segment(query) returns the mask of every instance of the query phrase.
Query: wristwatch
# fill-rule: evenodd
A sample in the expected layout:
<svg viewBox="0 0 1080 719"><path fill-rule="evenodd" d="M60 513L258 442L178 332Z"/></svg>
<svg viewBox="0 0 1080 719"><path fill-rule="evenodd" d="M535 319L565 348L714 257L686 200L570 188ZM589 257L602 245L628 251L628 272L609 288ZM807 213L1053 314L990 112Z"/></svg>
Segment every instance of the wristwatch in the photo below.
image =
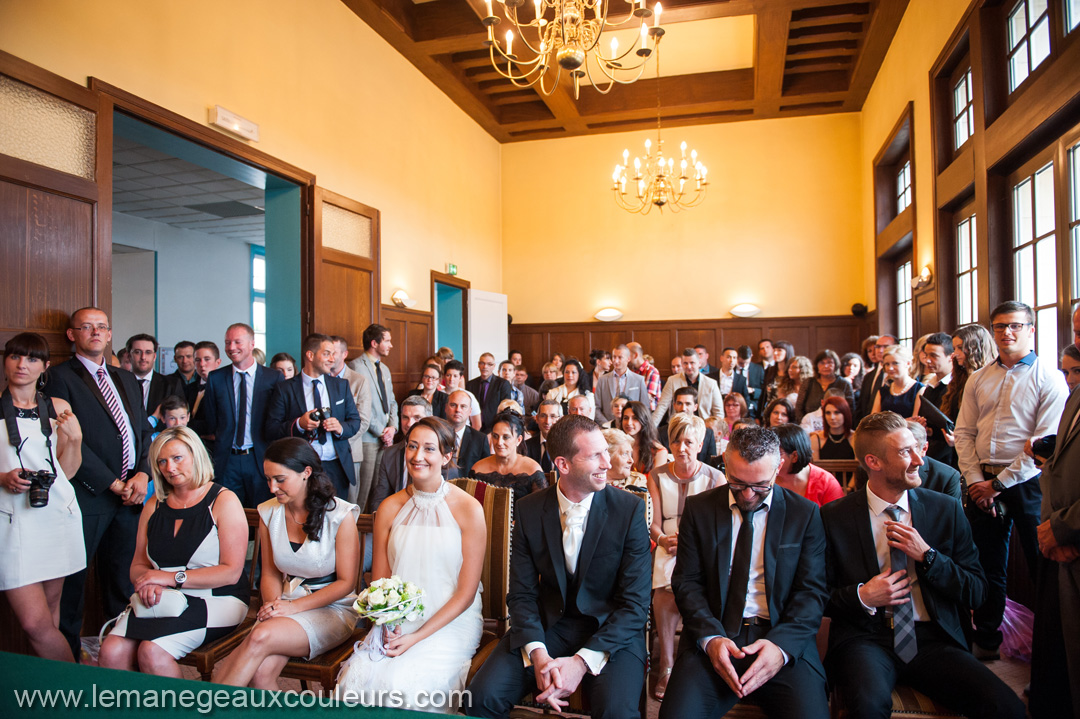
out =
<svg viewBox="0 0 1080 719"><path fill-rule="evenodd" d="M994 490L995 491L1000 493L1005 491L1007 488L1000 480L995 478L991 481L991 485Z"/></svg>
<svg viewBox="0 0 1080 719"><path fill-rule="evenodd" d="M185 570L180 570L175 573L174 578L174 582L177 589L183 588L181 587L187 580L187 575Z"/></svg>
<svg viewBox="0 0 1080 719"><path fill-rule="evenodd" d="M921 563L921 569L925 572L931 568L937 557L937 551L933 548L928 548L925 553Z"/></svg>

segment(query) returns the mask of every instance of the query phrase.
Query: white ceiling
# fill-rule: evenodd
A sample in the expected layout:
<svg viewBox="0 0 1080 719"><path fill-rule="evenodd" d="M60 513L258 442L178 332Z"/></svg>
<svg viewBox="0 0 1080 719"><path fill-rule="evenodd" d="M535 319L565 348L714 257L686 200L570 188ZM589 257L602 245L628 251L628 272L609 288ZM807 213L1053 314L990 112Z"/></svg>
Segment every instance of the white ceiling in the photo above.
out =
<svg viewBox="0 0 1080 719"><path fill-rule="evenodd" d="M176 227L252 244L264 244L264 218L261 212L250 216L222 217L212 211L245 213L248 208L262 207L265 203L263 190L161 152L119 136L115 136L113 146L113 210ZM230 203L221 208L198 207L218 203Z"/></svg>

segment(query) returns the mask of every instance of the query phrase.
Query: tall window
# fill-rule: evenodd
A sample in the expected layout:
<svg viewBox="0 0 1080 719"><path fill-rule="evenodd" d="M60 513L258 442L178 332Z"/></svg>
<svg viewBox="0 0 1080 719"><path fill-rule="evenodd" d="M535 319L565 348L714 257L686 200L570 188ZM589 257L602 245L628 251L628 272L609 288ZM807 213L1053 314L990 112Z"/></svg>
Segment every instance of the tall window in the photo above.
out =
<svg viewBox="0 0 1080 719"><path fill-rule="evenodd" d="M251 324L255 332L255 343L258 348L266 352L266 271L265 248L261 246L251 245L251 293L252 301Z"/></svg>
<svg viewBox="0 0 1080 719"><path fill-rule="evenodd" d="M1016 298L1034 308L1036 313L1036 331L1037 353L1051 361L1056 361L1058 344L1057 307L1058 297L1057 252L1055 236L1055 213L1053 163L1049 163L1013 187L1013 249Z"/></svg>
<svg viewBox="0 0 1080 719"><path fill-rule="evenodd" d="M911 169L909 160L904 163L897 174L897 214L903 212L906 208L912 204Z"/></svg>
<svg viewBox="0 0 1080 719"><path fill-rule="evenodd" d="M1070 32L1080 25L1080 0L1065 0L1065 23L1066 33Z"/></svg>
<svg viewBox="0 0 1080 719"><path fill-rule="evenodd" d="M1007 30L1009 63L1009 82L1010 92L1015 90L1050 54L1050 26L1048 14L1048 0L1020 0L1009 13Z"/></svg>
<svg viewBox="0 0 1080 719"><path fill-rule="evenodd" d="M957 314L958 326L976 322L978 318L978 292L977 283L978 265L975 216L973 214L959 222L956 229L957 247Z"/></svg>
<svg viewBox="0 0 1080 719"><path fill-rule="evenodd" d="M896 271L897 293L898 306L897 311L897 339L899 344L905 344L910 348L912 344L913 323L912 272L913 263L910 259L899 265Z"/></svg>
<svg viewBox="0 0 1080 719"><path fill-rule="evenodd" d="M972 72L970 67L956 84L953 91L954 105L953 115L954 139L954 148L958 149L970 138L974 131L974 120L972 91L973 87Z"/></svg>
<svg viewBox="0 0 1080 719"><path fill-rule="evenodd" d="M1069 232L1071 248L1071 259L1072 263L1071 282L1072 301L1075 303L1080 297L1080 143L1072 146L1068 152L1070 173L1069 175L1070 215Z"/></svg>

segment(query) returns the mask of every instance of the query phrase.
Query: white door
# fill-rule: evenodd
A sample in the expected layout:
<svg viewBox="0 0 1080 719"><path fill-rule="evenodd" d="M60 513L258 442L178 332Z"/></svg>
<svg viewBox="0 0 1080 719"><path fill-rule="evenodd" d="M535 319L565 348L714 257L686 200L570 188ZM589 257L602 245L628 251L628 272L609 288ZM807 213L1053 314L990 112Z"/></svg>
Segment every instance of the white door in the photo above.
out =
<svg viewBox="0 0 1080 719"><path fill-rule="evenodd" d="M467 362L469 379L478 376L479 372L477 366L480 356L485 353L494 354L497 363L506 358L508 353L508 327L507 322L508 312L507 295L471 289L468 292L468 329L469 339L468 344L469 356Z"/></svg>

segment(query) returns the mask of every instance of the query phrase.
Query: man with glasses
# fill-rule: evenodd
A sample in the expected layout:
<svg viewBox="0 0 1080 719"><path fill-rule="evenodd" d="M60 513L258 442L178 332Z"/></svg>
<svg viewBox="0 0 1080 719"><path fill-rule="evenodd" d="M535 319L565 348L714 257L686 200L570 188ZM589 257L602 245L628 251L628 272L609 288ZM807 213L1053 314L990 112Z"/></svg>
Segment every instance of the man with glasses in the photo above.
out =
<svg viewBox="0 0 1080 719"><path fill-rule="evenodd" d="M66 337L74 344L75 356L70 360L49 369L46 394L68 400L83 429L82 465L71 479L82 515L87 565L96 560L103 612L110 617L116 616L125 608L134 589L129 577L135 546L139 517L146 494L150 470L146 458L150 442L151 430L143 404L143 395L133 373L107 365L105 353L112 336L108 315L96 307L78 309L71 317ZM79 657L86 574L85 570L68 577L64 583L60 609L60 628L71 646L75 657Z"/></svg>
<svg viewBox="0 0 1080 719"><path fill-rule="evenodd" d="M863 380L861 393L856 404L854 421L858 422L861 418L869 414L873 407L874 401L885 381L885 373L882 363L884 352L888 347L897 344L895 336L888 334L882 334L877 339L874 346L869 352L871 361L874 363Z"/></svg>
<svg viewBox="0 0 1080 719"><path fill-rule="evenodd" d="M1039 523L1041 495L1037 466L1023 450L1026 439L1054 433L1069 392L1064 377L1057 369L1053 358L1043 362L1032 349L1034 338L1034 313L1028 305L1010 300L996 307L991 314L991 324L999 358L968 378L956 426L956 449L968 494L967 511L980 561L989 585L986 602L974 612L975 633L973 650L979 659L996 659L1002 639L1000 628L1006 601L1006 568L1011 530L1016 526L1029 570L1034 575L1039 555L1036 530Z"/></svg>
<svg viewBox="0 0 1080 719"><path fill-rule="evenodd" d="M769 717L829 717L824 671L815 644L827 595L825 583L825 537L818 506L774 484L780 462L780 443L774 432L753 425L734 432L725 452L727 485L687 498L680 526L678 553L671 584L684 624L681 646L660 711L660 719L722 716L750 693Z"/></svg>

